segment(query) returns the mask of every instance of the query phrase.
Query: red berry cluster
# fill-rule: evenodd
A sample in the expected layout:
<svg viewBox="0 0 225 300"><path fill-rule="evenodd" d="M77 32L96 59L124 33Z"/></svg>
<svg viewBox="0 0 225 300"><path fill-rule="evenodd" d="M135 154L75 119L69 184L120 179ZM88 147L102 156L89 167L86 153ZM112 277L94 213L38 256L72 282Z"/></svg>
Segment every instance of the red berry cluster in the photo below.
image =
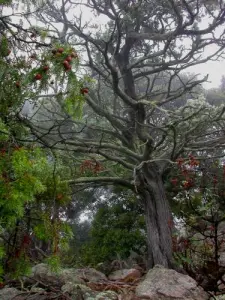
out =
<svg viewBox="0 0 225 300"><path fill-rule="evenodd" d="M49 66L48 65L44 65L41 69L40 71L43 73L44 73L48 72L49 68ZM43 78L43 74L39 73L37 73L34 78L36 80L41 80Z"/></svg>
<svg viewBox="0 0 225 300"><path fill-rule="evenodd" d="M80 168L80 172L83 173L88 170L94 173L95 174L96 174L104 169L102 165L97 161L93 160L86 160L81 164Z"/></svg>
<svg viewBox="0 0 225 300"><path fill-rule="evenodd" d="M82 95L87 94L88 94L89 91L88 88L81 88L80 91Z"/></svg>
<svg viewBox="0 0 225 300"><path fill-rule="evenodd" d="M77 53L73 51L69 54L64 55L65 50L63 50L65 49L61 47L57 49L53 49L52 52L52 53L55 57L59 57L64 56L64 61L62 63L64 67L65 71L66 72L70 71L72 67L71 64L71 63L74 58L77 59L78 57Z"/></svg>
<svg viewBox="0 0 225 300"><path fill-rule="evenodd" d="M176 162L177 162L177 164L179 171L178 177L182 179L180 180L176 177L172 178L170 181L173 186L178 186L179 183L184 189L189 189L194 186L195 168L199 165L199 161L192 155L189 155L189 158L185 160L184 158L178 158Z"/></svg>

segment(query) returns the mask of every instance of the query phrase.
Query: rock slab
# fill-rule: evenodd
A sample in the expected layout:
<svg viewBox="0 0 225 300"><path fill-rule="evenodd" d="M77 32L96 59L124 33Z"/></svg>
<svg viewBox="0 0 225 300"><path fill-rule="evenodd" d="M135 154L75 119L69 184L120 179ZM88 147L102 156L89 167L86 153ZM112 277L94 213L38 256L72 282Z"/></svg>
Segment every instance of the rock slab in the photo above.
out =
<svg viewBox="0 0 225 300"><path fill-rule="evenodd" d="M154 300L208 300L209 296L201 287L197 286L197 282L189 276L181 274L174 270L168 269L158 265L152 269L148 272L144 280L137 286L136 291L136 295L140 297L145 297L145 299Z"/></svg>

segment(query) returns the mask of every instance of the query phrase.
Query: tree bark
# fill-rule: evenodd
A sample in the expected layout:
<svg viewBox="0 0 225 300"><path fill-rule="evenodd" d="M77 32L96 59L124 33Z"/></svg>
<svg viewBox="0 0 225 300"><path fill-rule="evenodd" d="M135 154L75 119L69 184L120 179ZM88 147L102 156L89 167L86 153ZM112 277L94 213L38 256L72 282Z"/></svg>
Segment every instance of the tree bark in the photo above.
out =
<svg viewBox="0 0 225 300"><path fill-rule="evenodd" d="M172 251L172 217L169 204L167 200L165 190L162 179L162 177L152 166L150 172L150 166L143 171L139 177L140 183L140 187L139 194L141 198L141 201L144 207L147 233L148 259L148 268L154 267L154 265L159 264L167 268L174 268L173 258Z"/></svg>

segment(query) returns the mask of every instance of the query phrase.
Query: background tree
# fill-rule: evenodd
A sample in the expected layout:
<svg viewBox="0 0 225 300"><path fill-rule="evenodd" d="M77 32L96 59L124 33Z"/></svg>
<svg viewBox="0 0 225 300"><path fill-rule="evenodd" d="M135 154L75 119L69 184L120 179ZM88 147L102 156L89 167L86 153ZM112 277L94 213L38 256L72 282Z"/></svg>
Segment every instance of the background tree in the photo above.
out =
<svg viewBox="0 0 225 300"><path fill-rule="evenodd" d="M118 259L124 260L128 259L132 252L134 252L138 255L144 255L146 251L146 237L143 212L141 207L137 203L132 192L124 190L117 190L116 193L112 194L110 198L110 203L108 200L103 202L99 207L94 217L89 234L90 234L90 241L82 246L81 258L85 264L97 265L97 263L108 262Z"/></svg>
<svg viewBox="0 0 225 300"><path fill-rule="evenodd" d="M192 152L204 158L215 147L219 148L224 147L224 130L216 124L223 122L224 106L216 107L205 102L201 96L196 96L190 101L186 101L183 106L172 110L168 105L176 102L178 98L187 94L195 87L201 84L207 78L199 79L194 76L184 83L180 74L191 66L203 63L211 59L218 59L224 51L223 34L216 33L224 23L224 2L186 1L165 0L159 1L85 1L80 5L97 16L103 16L106 20L105 25L93 30L97 23L86 22L81 15L70 15L69 12L76 11L76 4L66 0L61 3L47 1L43 9L39 9L35 15L41 21L49 25L49 32L62 42L77 46L84 55L82 64L87 72L98 78L93 85L83 80L85 99L84 111L87 106L92 109L92 118L85 114L81 121L74 121L73 138L61 137L57 142L57 147L51 139L51 132L57 128L57 124L47 130L41 129L37 123L27 122L35 136L47 146L66 149L72 153L82 153L85 160L83 167L90 171L81 173L81 177L69 182L77 185L85 183L102 184L120 184L135 191L143 206L146 221L149 256L149 267L158 264L173 268L171 229L171 213L165 191L163 176L179 156ZM89 129L93 134L88 137L80 134L80 127ZM157 86L154 81L161 79L167 74L163 85ZM215 44L216 50L207 55L207 48ZM53 21L63 26L62 32L52 25ZM145 90L137 89L140 80ZM175 89L174 81L180 82L180 87ZM106 87L110 91L104 100ZM65 100L62 93L60 102ZM204 19L208 20L206 25Z"/></svg>

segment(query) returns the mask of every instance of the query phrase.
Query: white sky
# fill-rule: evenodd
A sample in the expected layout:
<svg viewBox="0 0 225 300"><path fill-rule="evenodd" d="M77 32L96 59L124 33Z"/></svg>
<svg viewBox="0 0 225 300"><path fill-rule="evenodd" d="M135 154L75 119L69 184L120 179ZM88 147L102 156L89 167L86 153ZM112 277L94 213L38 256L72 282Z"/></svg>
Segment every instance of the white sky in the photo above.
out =
<svg viewBox="0 0 225 300"><path fill-rule="evenodd" d="M186 69L186 72L199 74L199 78L203 78L204 76L208 74L209 75L207 83L203 84L206 89L217 87L221 84L220 83L222 75L225 75L225 56L224 54L224 58L219 61L209 61L203 64L200 64L196 66ZM89 9L82 7L82 13L84 22L90 20L92 20L97 26L105 24L107 20L105 16L93 16ZM211 52L216 49L215 46L209 46L205 52L206 57ZM13 11L8 7L4 7L4 13L10 14ZM218 30L219 34L225 30L225 25ZM204 27L204 24L205 26L207 22L203 21L200 27ZM78 9L76 14L80 14L81 10L79 9ZM69 12L70 17L74 14L71 11L71 15ZM92 29L95 30L97 29Z"/></svg>
<svg viewBox="0 0 225 300"><path fill-rule="evenodd" d="M225 75L225 58L224 60L215 62L211 61L208 61L208 62L201 65L196 66L188 69L190 71L188 72L193 72L199 74L201 74L201 77L203 77L208 74L209 74L208 83L207 81L204 85L204 88L208 89L216 87L218 87L220 84L221 79L222 75Z"/></svg>

